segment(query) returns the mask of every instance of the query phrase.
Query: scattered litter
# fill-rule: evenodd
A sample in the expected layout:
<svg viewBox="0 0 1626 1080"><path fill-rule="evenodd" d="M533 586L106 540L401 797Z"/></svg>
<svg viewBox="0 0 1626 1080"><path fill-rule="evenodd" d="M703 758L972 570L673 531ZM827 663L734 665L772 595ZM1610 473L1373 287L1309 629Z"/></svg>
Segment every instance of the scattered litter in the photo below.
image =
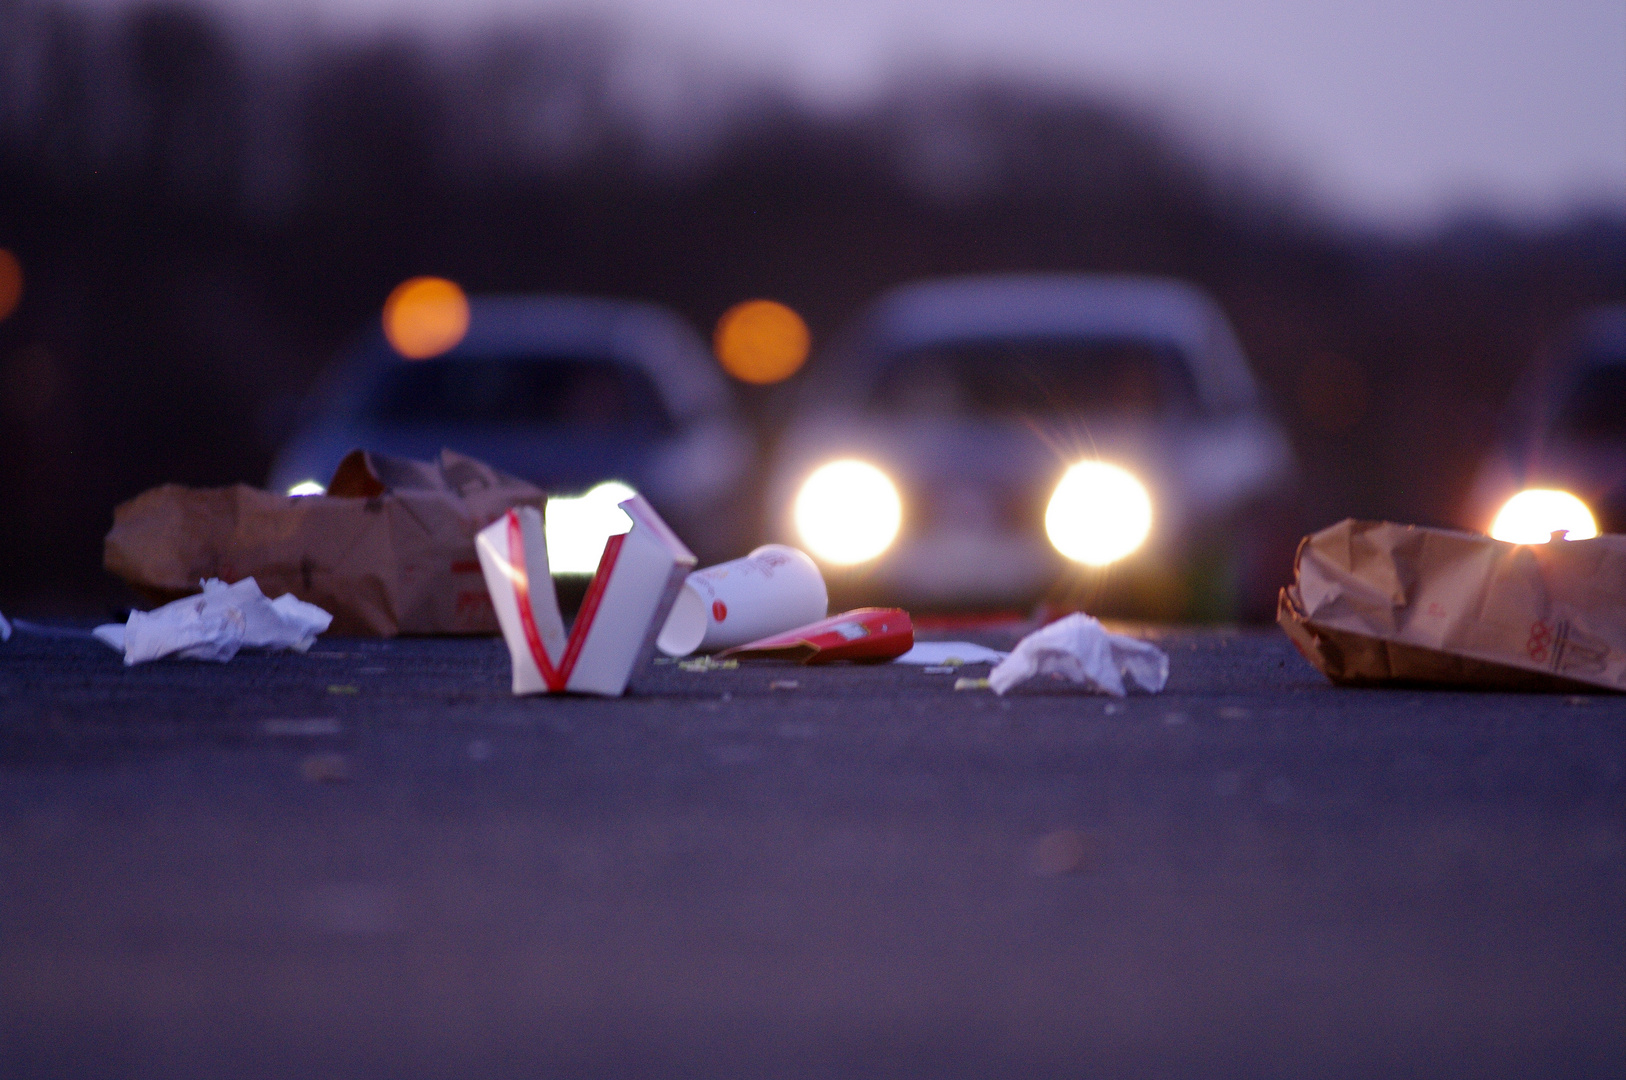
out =
<svg viewBox="0 0 1626 1080"><path fill-rule="evenodd" d="M54 626L36 623L19 618L11 620L10 627L13 631L39 637L64 640L102 640L92 631L78 628Z"/></svg>
<svg viewBox="0 0 1626 1080"><path fill-rule="evenodd" d="M1079 872L1088 868L1094 860L1097 845L1085 834L1073 829L1061 829L1049 833L1035 841L1029 852L1029 867L1034 874L1040 876L1056 876Z"/></svg>
<svg viewBox="0 0 1626 1080"><path fill-rule="evenodd" d="M928 674L953 674L958 669L954 666L948 666L926 666L922 668L923 673Z"/></svg>
<svg viewBox="0 0 1626 1080"><path fill-rule="evenodd" d="M757 548L746 557L689 573L656 640L659 650L670 656L685 656L696 651L715 652L799 627L825 617L828 609L827 588L816 563L802 551L785 545L771 544Z"/></svg>
<svg viewBox="0 0 1626 1080"><path fill-rule="evenodd" d="M1021 639L1008 658L989 671L988 683L999 695L1035 675L1051 674L1093 690L1122 698L1130 688L1154 694L1162 690L1168 678L1169 657L1157 646L1130 637L1108 633L1098 620L1076 612Z"/></svg>
<svg viewBox="0 0 1626 1080"><path fill-rule="evenodd" d="M197 580L230 565L238 575L254 575L269 592L288 592L333 614L337 634L392 637L398 634L494 634L498 629L473 549L476 530L518 503L541 505L545 494L533 485L446 449L435 463L398 459L356 450L340 463L323 496L292 497L245 486L196 490L172 484L154 488L117 507L104 547L104 565L155 603L191 593Z"/></svg>
<svg viewBox="0 0 1626 1080"><path fill-rule="evenodd" d="M1335 683L1353 685L1420 682L1484 688L1574 690L1581 684L1626 691L1626 536L1604 535L1590 539L1515 545L1472 533L1380 522L1346 520L1306 538L1300 545L1293 582L1279 596L1278 621L1302 654Z"/></svg>
<svg viewBox="0 0 1626 1080"><path fill-rule="evenodd" d="M336 736L342 733L342 725L337 718L315 717L314 718L268 719L261 722L261 731L268 736L304 737Z"/></svg>
<svg viewBox="0 0 1626 1080"><path fill-rule="evenodd" d="M680 661L678 665L681 670L692 672L705 672L715 670L731 670L739 668L739 662L735 660L720 660L708 655L702 655L692 659Z"/></svg>
<svg viewBox="0 0 1626 1080"><path fill-rule="evenodd" d="M913 628L908 613L900 609L860 608L829 617L802 627L726 650L720 656L792 660L807 664L820 664L842 660L876 662L891 660L908 651L913 646Z"/></svg>
<svg viewBox="0 0 1626 1080"><path fill-rule="evenodd" d="M476 546L489 595L512 659L512 692L517 695L573 691L613 697L623 694L634 668L652 658L659 634L696 559L643 498L635 495L617 504L632 522L629 532L609 536L568 637L552 582L542 514L531 505L511 509L478 534Z"/></svg>
<svg viewBox="0 0 1626 1080"><path fill-rule="evenodd" d="M774 680L769 684L770 690L795 690L799 688L800 684L798 680L781 679L783 680Z"/></svg>
<svg viewBox="0 0 1626 1080"><path fill-rule="evenodd" d="M306 756L301 763L301 773L306 780L313 783L327 783L342 782L349 779L349 765L345 756L337 753L325 753Z"/></svg>
<svg viewBox="0 0 1626 1080"><path fill-rule="evenodd" d="M348 684L331 684L326 687L328 693L339 695L353 695L358 693L359 689L357 686Z"/></svg>
<svg viewBox="0 0 1626 1080"><path fill-rule="evenodd" d="M951 641L947 642L918 642L907 652L895 658L893 663L930 665L929 671L944 667L951 669L956 666L980 663L998 664L1010 654L969 642Z"/></svg>
<svg viewBox="0 0 1626 1080"><path fill-rule="evenodd" d="M332 615L287 593L274 600L266 599L253 576L229 585L217 578L201 582L202 593L180 599L149 612L132 611L125 624L103 624L91 632L99 640L123 654L127 666L171 656L226 662L242 648L272 651L287 650L305 652L332 621Z"/></svg>
<svg viewBox="0 0 1626 1080"><path fill-rule="evenodd" d="M968 677L958 677L953 686L954 691L988 689L991 685L989 678L985 677L978 678Z"/></svg>

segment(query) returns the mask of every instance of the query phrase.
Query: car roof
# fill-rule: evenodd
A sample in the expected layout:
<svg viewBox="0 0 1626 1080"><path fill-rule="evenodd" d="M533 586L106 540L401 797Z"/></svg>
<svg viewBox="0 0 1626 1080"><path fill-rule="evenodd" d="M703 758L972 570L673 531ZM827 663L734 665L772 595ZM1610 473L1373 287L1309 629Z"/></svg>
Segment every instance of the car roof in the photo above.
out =
<svg viewBox="0 0 1626 1080"><path fill-rule="evenodd" d="M1227 319L1214 301L1198 287L1175 279L1121 275L1063 274L1004 274L928 280L896 288L877 301L866 320L866 336L872 347L886 353L951 341L984 338L1082 334L1091 336L1139 338L1168 341L1181 349L1205 402L1220 411L1256 406L1258 388Z"/></svg>
<svg viewBox="0 0 1626 1080"><path fill-rule="evenodd" d="M695 330L677 314L656 304L616 299L555 294L551 295L490 295L469 297L470 319L468 331L456 347L435 360L447 362L539 353L612 358L640 367L654 380L671 412L680 419L730 409L733 401L727 384ZM380 337L369 353L389 364L399 360Z"/></svg>

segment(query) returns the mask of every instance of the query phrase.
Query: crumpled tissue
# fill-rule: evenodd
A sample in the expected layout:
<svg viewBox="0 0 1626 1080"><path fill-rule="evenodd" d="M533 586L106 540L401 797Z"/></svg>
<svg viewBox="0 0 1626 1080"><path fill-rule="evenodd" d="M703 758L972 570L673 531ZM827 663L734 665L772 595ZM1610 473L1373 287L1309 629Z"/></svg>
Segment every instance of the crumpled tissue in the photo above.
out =
<svg viewBox="0 0 1626 1080"><path fill-rule="evenodd" d="M1168 655L1155 645L1130 637L1109 633L1097 619L1076 612L1023 638L1007 658L992 669L988 676L989 687L1001 695L1016 685L1040 674L1055 674L1095 691L1122 698L1131 688L1150 693L1160 693L1167 681L1169 666Z"/></svg>
<svg viewBox="0 0 1626 1080"><path fill-rule="evenodd" d="M94 629L95 637L122 653L127 666L172 655L188 659L228 661L242 648L305 652L334 619L326 610L285 593L273 601L264 596L253 576L229 585L217 578L201 582L203 593L178 600L149 612L132 611L126 624L105 624Z"/></svg>

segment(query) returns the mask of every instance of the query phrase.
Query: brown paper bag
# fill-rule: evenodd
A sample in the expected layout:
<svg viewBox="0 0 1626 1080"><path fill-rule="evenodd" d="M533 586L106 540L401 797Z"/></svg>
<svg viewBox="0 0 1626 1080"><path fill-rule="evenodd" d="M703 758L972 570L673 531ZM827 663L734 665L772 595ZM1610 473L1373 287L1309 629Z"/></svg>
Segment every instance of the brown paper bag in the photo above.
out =
<svg viewBox="0 0 1626 1080"><path fill-rule="evenodd" d="M448 449L433 463L394 459L357 450L343 459L325 496L287 497L244 485L200 490L167 483L118 506L104 546L104 565L157 604L199 591L200 578L218 577L230 582L253 575L267 596L289 592L334 614L333 633L387 637L399 634L497 634L499 630L473 544L477 532L517 503L541 507L545 494L533 485Z"/></svg>
<svg viewBox="0 0 1626 1080"><path fill-rule="evenodd" d="M1278 621L1302 653L1334 682L1357 685L1402 682L1512 689L1626 689L1626 535L1516 546L1477 534L1388 523L1347 520L1304 539L1296 559L1295 584L1280 591Z"/></svg>

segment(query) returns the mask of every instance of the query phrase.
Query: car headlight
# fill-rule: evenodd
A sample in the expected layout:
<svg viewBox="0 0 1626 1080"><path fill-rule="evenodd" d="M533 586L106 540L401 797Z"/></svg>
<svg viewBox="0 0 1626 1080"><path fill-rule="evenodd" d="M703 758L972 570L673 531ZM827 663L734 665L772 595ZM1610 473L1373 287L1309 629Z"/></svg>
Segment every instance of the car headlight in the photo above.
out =
<svg viewBox="0 0 1626 1080"><path fill-rule="evenodd" d="M545 534L550 574L592 574L597 570L608 536L629 532L632 522L617 505L637 493L622 482L608 481L597 485L579 497L551 497L546 501Z"/></svg>
<svg viewBox="0 0 1626 1080"><path fill-rule="evenodd" d="M803 544L821 561L838 566L856 565L877 557L889 547L897 535L901 522L901 501L895 485L879 468L861 461L848 459L827 463L808 476L798 492L793 505L793 522Z"/></svg>
<svg viewBox="0 0 1626 1080"><path fill-rule="evenodd" d="M1092 566L1105 566L1137 551L1149 534L1152 521L1152 504L1146 487L1124 468L1098 461L1085 461L1068 468L1046 508L1045 529L1053 546L1067 558Z"/></svg>
<svg viewBox="0 0 1626 1080"><path fill-rule="evenodd" d="M1505 503L1493 522L1490 533L1493 538L1514 544L1538 544L1548 542L1555 532L1563 532L1569 540L1589 539L1599 535L1594 517L1581 499L1566 491L1551 489L1527 489L1516 494Z"/></svg>

